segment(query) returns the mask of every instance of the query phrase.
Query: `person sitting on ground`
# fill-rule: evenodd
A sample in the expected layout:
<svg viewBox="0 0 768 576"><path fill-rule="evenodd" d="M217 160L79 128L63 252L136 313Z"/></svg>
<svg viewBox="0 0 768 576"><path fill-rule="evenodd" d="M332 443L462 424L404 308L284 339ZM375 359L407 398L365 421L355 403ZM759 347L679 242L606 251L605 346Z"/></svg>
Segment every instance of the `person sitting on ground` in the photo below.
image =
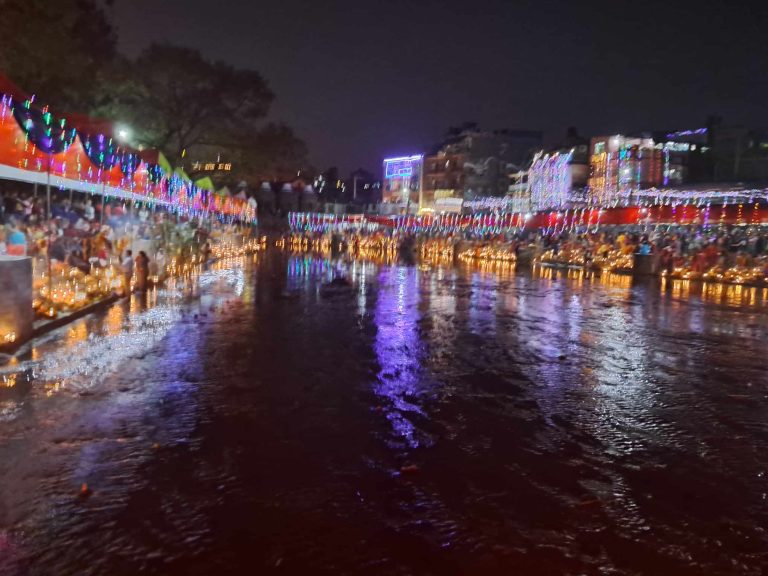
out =
<svg viewBox="0 0 768 576"><path fill-rule="evenodd" d="M8 255L15 256L27 256L27 241L26 236L22 230L18 226L16 222L12 221L9 226L9 231L7 237L7 245L6 250Z"/></svg>
<svg viewBox="0 0 768 576"><path fill-rule="evenodd" d="M638 247L638 254L645 256L652 254L652 247L647 238L645 236L640 243Z"/></svg>
<svg viewBox="0 0 768 576"><path fill-rule="evenodd" d="M71 266L77 268L85 274L88 274L90 271L90 267L88 262L84 259L80 250L74 250L69 253L66 262Z"/></svg>

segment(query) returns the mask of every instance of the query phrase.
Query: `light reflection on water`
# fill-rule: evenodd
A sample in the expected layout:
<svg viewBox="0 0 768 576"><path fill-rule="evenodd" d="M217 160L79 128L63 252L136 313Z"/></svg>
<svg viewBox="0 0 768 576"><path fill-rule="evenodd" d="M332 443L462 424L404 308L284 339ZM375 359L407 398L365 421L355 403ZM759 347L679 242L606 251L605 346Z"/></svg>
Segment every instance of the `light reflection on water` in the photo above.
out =
<svg viewBox="0 0 768 576"><path fill-rule="evenodd" d="M275 256L273 266L257 267L253 275L231 263L200 278L193 287L170 286L146 299L110 309L98 323L76 324L36 347L38 378L24 397L14 380L15 405L0 409L11 433L0 442L0 471L9 483L44 476L42 497L21 490L0 506L0 518L14 516L14 538L45 548L38 565L59 573L65 558L104 574L113 566L156 574L235 573L243 564L296 573L463 573L758 574L766 545L764 501L767 439L764 424L768 366L763 352L768 320L761 308L765 296L755 290L641 281L627 276L545 268L525 274L508 266L454 267L438 261L414 267L359 260ZM92 509L60 498L86 478L101 478ZM94 527L101 554L94 560L76 552L88 541L79 524ZM350 279L350 290L324 296L321 286L339 275ZM35 447L39 459L26 459L13 449L12 435ZM91 379L85 395L62 393ZM40 449L26 428L49 438ZM69 429L58 431L57 417L69 422ZM417 473L403 473L404 464L415 464ZM23 401L35 408L19 415Z"/></svg>
<svg viewBox="0 0 768 576"><path fill-rule="evenodd" d="M0 369L7 382L34 381L41 384L47 398L65 390L78 392L90 388L118 368L128 359L139 355L159 343L178 322L181 317L184 296L190 297L214 286L226 286L236 295L242 295L245 283L243 266L227 262L222 262L210 269L199 272L186 279L172 280L166 288L149 290L146 294L133 294L124 302L112 306L103 314L80 320L46 335L34 342L28 352ZM9 400L7 413L18 413L9 409L21 401ZM218 296L216 302L222 302L227 296Z"/></svg>
<svg viewBox="0 0 768 576"><path fill-rule="evenodd" d="M377 327L376 341L374 346L380 369L373 391L380 398L383 408L395 434L395 444L402 442L409 448L418 448L424 439L420 438L413 420L415 416L426 416L419 404L418 399L424 392L424 379L420 369L420 357L423 351L419 338L419 273L414 267L394 266L381 269L378 278L378 293L373 320Z"/></svg>
<svg viewBox="0 0 768 576"><path fill-rule="evenodd" d="M768 304L768 288L707 282L692 282L688 280L676 279L670 280L662 279L662 289L670 290L674 297L682 299L700 299L705 302L735 307L748 307L765 308Z"/></svg>

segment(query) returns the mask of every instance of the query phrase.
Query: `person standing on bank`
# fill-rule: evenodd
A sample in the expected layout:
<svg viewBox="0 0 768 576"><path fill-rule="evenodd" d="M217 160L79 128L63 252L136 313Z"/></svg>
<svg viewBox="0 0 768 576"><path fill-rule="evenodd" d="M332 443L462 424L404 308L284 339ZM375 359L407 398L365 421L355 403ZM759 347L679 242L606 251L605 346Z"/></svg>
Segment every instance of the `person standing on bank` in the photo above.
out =
<svg viewBox="0 0 768 576"><path fill-rule="evenodd" d="M149 259L144 251L140 251L135 260L136 281L135 285L136 291L145 291L147 287L149 271Z"/></svg>
<svg viewBox="0 0 768 576"><path fill-rule="evenodd" d="M134 262L131 250L126 250L124 258L121 265L124 277L124 292L127 296L131 291L131 283L133 275L134 269Z"/></svg>

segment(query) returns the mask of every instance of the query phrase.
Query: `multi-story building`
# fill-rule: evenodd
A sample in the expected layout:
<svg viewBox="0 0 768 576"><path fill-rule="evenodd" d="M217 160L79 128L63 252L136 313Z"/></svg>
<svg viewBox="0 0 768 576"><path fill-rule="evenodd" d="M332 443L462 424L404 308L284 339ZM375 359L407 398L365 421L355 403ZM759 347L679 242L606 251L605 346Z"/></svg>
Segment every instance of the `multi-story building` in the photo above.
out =
<svg viewBox="0 0 768 576"><path fill-rule="evenodd" d="M744 182L768 180L768 130L751 128L744 126L723 125L721 117L709 118L707 129L709 131L707 144L710 148L711 157L709 164L712 168L713 176L716 181L740 181Z"/></svg>
<svg viewBox="0 0 768 576"><path fill-rule="evenodd" d="M527 172L527 191L529 195L529 209L536 210L564 207L573 203L575 198L581 198L583 190L587 186L589 171L589 140L579 137L575 128L569 128L565 140L559 145L550 149L537 152Z"/></svg>
<svg viewBox="0 0 768 576"><path fill-rule="evenodd" d="M351 173L347 181L347 188L353 202L360 204L376 204L382 200L381 190L382 184L380 179L376 178L374 174L361 168L359 168Z"/></svg>
<svg viewBox="0 0 768 576"><path fill-rule="evenodd" d="M573 185L573 177L571 163L573 152L569 151L546 153L542 151L536 154L528 172L528 186L530 193L530 205L532 210L541 210L549 208L558 208L563 207L569 202Z"/></svg>
<svg viewBox="0 0 768 576"><path fill-rule="evenodd" d="M591 201L603 205L608 205L627 200L634 191L663 185L664 167L662 150L656 148L654 141L651 137L629 137L621 135L592 138L590 149L589 197Z"/></svg>
<svg viewBox="0 0 768 576"><path fill-rule="evenodd" d="M712 133L709 127L682 130L654 132L652 138L647 135L636 137L616 136L593 138L591 146L589 185L589 196L592 201L608 204L627 199L634 191L655 187L673 187L688 183L710 182L714 175L713 164Z"/></svg>
<svg viewBox="0 0 768 576"><path fill-rule="evenodd" d="M764 129L751 129L748 133L747 144L746 148L739 159L739 165L738 176L743 180L755 181L756 180L768 181L768 130Z"/></svg>
<svg viewBox="0 0 768 576"><path fill-rule="evenodd" d="M686 183L711 182L713 177L713 172L711 156L710 130L705 127L701 128L658 132L653 133L656 148L662 151L664 165L662 186L674 186Z"/></svg>
<svg viewBox="0 0 768 576"><path fill-rule="evenodd" d="M439 150L424 159L424 184L418 206L423 210L433 208L437 201L447 198L463 198L465 179L464 167L466 156L460 153Z"/></svg>
<svg viewBox="0 0 768 576"><path fill-rule="evenodd" d="M387 211L410 213L417 208L421 199L423 183L423 169L424 159L422 155L408 156L384 159L383 167L382 202Z"/></svg>
<svg viewBox="0 0 768 576"><path fill-rule="evenodd" d="M529 174L528 170L519 169L510 171L509 176L509 185L504 206L507 211L518 213L526 213L532 210L530 189L528 181Z"/></svg>
<svg viewBox="0 0 768 576"><path fill-rule="evenodd" d="M541 148L542 136L541 131L521 130L499 130L491 132L479 130L475 124L466 124L460 127L450 129L447 138L424 158L424 170L423 187L419 205L421 210L436 210L436 201L448 198L470 199L487 196L502 196L507 193L510 183L509 174L517 171L528 163L535 150Z"/></svg>

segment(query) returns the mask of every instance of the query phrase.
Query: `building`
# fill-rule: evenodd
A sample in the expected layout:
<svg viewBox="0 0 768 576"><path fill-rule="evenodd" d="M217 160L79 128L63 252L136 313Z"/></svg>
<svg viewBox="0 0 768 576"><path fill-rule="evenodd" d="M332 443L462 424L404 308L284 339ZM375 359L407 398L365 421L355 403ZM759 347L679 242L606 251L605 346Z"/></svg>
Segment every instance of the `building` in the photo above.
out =
<svg viewBox="0 0 768 576"><path fill-rule="evenodd" d="M424 171L424 184L419 202L420 209L427 210L434 207L435 203L444 199L463 198L466 176L464 170L466 155L459 152L442 149L425 158Z"/></svg>
<svg viewBox="0 0 768 576"><path fill-rule="evenodd" d="M748 131L746 145L739 159L739 163L737 175L741 180L748 181L768 181L768 129L752 129Z"/></svg>
<svg viewBox="0 0 768 576"><path fill-rule="evenodd" d="M385 211L409 213L416 210L422 196L424 156L420 155L412 155L410 156L398 157L385 159L383 165L382 203Z"/></svg>
<svg viewBox="0 0 768 576"><path fill-rule="evenodd" d="M751 128L743 126L732 126L724 125L720 117L709 118L707 129L709 131L707 144L710 148L712 172L715 181L743 182L768 180L768 130Z"/></svg>
<svg viewBox="0 0 768 576"><path fill-rule="evenodd" d="M710 131L707 127L700 128L657 132L653 134L656 148L662 151L664 164L662 185L667 186L674 186L686 183L711 182L713 178L713 168L711 156Z"/></svg>
<svg viewBox="0 0 768 576"><path fill-rule="evenodd" d="M689 183L735 182L768 181L768 131L735 125L724 125L720 117L709 117L705 127L673 131L654 133L657 148L663 151L665 164L664 171L664 185L672 186Z"/></svg>
<svg viewBox="0 0 768 576"><path fill-rule="evenodd" d="M352 202L360 204L376 204L382 200L381 190L382 186L381 180L376 178L374 174L361 168L359 168L350 174L347 183L347 187L351 196Z"/></svg>
<svg viewBox="0 0 768 576"><path fill-rule="evenodd" d="M663 185L664 167L663 152L656 147L652 137L631 137L620 135L592 138L590 148L590 158L588 188L588 197L591 202L603 205L609 205L628 200L632 193L639 190Z"/></svg>
<svg viewBox="0 0 768 576"><path fill-rule="evenodd" d="M449 129L447 137L424 158L424 170L423 187L419 205L422 211L435 210L442 200L452 198L471 199L488 196L502 196L507 193L510 183L509 174L518 171L530 161L534 151L541 148L543 132L528 130L508 130L480 131L475 123L468 123Z"/></svg>
<svg viewBox="0 0 768 576"><path fill-rule="evenodd" d="M510 182L506 196L506 203L503 205L507 211L518 213L532 212L531 193L528 180L529 174L529 170L512 170L509 174L509 182Z"/></svg>
<svg viewBox="0 0 768 576"><path fill-rule="evenodd" d="M313 181L313 185L318 195L319 201L323 204L330 204L347 201L346 194L346 184L340 177L338 167L332 166L317 176Z"/></svg>
<svg viewBox="0 0 768 576"><path fill-rule="evenodd" d="M573 178L571 166L573 151L546 153L542 151L536 154L528 172L528 188L530 192L530 209L534 211L546 209L563 207L569 202L573 185Z"/></svg>
<svg viewBox="0 0 768 576"><path fill-rule="evenodd" d="M589 199L602 204L609 204L628 199L634 191L656 187L672 187L690 183L711 182L715 175L714 152L721 149L721 158L731 158L734 150L738 149L741 135L738 131L724 131L720 149L713 148L711 127L671 131L662 131L636 137L618 135L592 139L591 147L589 181ZM735 162L722 162L731 169Z"/></svg>
<svg viewBox="0 0 768 576"><path fill-rule="evenodd" d="M589 169L589 140L580 137L575 128L571 127L567 132L565 140L555 147L537 152L527 172L528 209L535 211L545 209L566 207L583 196L583 192L588 183ZM514 188L510 187L510 192L519 196L520 185Z"/></svg>

